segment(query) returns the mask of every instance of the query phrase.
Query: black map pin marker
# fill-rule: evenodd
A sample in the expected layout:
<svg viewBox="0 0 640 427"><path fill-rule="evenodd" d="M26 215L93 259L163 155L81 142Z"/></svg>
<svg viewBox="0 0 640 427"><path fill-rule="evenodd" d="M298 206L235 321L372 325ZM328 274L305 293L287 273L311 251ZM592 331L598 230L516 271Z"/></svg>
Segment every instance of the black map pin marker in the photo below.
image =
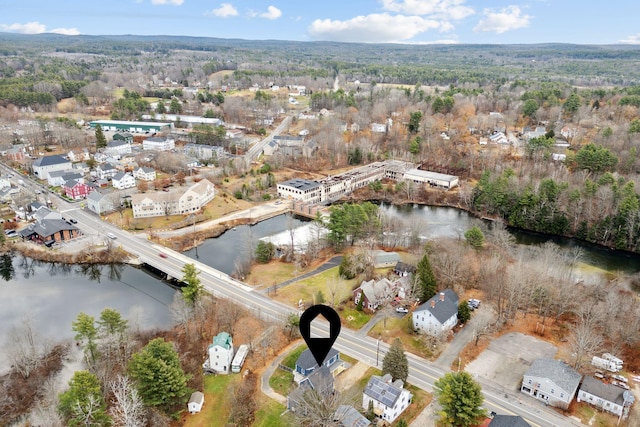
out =
<svg viewBox="0 0 640 427"><path fill-rule="evenodd" d="M321 366L331 349L333 344L339 335L341 328L341 322L339 316L336 311L328 306L319 304L310 307L301 315L299 325L301 334L318 365ZM329 323L330 328L329 333L329 338L311 338L311 323L318 315L322 315Z"/></svg>

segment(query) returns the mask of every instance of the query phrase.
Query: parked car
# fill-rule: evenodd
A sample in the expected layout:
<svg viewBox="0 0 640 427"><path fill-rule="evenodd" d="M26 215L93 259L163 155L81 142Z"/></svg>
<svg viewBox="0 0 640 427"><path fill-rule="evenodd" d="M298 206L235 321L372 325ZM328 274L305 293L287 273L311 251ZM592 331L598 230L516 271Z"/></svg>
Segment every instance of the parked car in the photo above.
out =
<svg viewBox="0 0 640 427"><path fill-rule="evenodd" d="M467 302L468 307L473 311L474 310L478 308L479 308L481 301L477 299L469 299Z"/></svg>
<svg viewBox="0 0 640 427"><path fill-rule="evenodd" d="M395 311L398 313L407 313L410 311L406 308L401 306L397 307L396 307Z"/></svg>

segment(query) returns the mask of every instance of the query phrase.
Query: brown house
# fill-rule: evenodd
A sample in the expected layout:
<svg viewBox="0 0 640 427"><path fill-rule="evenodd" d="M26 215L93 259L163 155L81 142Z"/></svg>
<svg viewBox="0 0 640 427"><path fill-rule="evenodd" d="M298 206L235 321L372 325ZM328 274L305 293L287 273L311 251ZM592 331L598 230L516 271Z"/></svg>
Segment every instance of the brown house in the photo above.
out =
<svg viewBox="0 0 640 427"><path fill-rule="evenodd" d="M45 219L29 226L21 230L19 233L24 240L29 240L37 243L49 245L56 242L67 241L78 237L82 234L78 228L64 220L58 219Z"/></svg>

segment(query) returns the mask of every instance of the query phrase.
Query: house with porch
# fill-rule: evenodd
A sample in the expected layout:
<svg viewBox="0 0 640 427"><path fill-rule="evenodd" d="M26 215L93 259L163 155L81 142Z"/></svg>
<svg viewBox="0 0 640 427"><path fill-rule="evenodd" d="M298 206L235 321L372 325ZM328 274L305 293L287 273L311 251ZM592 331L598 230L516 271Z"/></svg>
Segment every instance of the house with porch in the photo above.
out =
<svg viewBox="0 0 640 427"><path fill-rule="evenodd" d="M314 357L309 349L305 349L296 360L294 374L294 380L299 384L303 382L305 378L312 374L318 367L318 365ZM336 369L341 366L341 359L338 351L333 348L332 347L321 365L328 368L331 373Z"/></svg>
<svg viewBox="0 0 640 427"><path fill-rule="evenodd" d="M403 380L392 381L390 373L383 376L371 376L363 392L363 398L362 405L363 409L368 409L370 404L373 403L373 413L380 419L392 424L412 402L412 394L404 388Z"/></svg>
<svg viewBox="0 0 640 427"><path fill-rule="evenodd" d="M81 172L77 170L72 168L72 169L61 171L53 171L49 173L47 179L48 185L55 187L61 187L65 182L73 179L84 183L84 176Z"/></svg>
<svg viewBox="0 0 640 427"><path fill-rule="evenodd" d="M115 166L108 162L104 162L106 163L101 164L96 167L96 171L98 178L103 179L107 179L112 178L118 173L118 169Z"/></svg>
<svg viewBox="0 0 640 427"><path fill-rule="evenodd" d="M412 318L414 330L434 336L437 336L450 330L457 324L457 320L459 298L455 292L449 288L435 295L426 302L417 307L412 314Z"/></svg>
<svg viewBox="0 0 640 427"><path fill-rule="evenodd" d="M563 362L558 360L546 358L536 359L524 375L521 387L521 392L529 395L545 403L545 404L564 409L568 409L569 405L575 396L582 378L581 374Z"/></svg>
<svg viewBox="0 0 640 427"><path fill-rule="evenodd" d="M136 183L135 179L131 173L119 172L112 178L112 187L119 189L124 189L136 187Z"/></svg>

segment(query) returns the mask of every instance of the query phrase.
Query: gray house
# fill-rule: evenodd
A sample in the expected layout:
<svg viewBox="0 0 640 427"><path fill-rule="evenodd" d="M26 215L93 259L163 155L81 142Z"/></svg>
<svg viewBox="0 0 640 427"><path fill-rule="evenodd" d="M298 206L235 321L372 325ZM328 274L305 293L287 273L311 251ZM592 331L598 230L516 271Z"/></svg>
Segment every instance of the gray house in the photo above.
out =
<svg viewBox="0 0 640 427"><path fill-rule="evenodd" d="M558 360L545 358L535 360L524 376L521 388L522 392L544 402L548 405L564 409L568 409L570 403L576 394L582 377L583 376L563 362Z"/></svg>
<svg viewBox="0 0 640 427"><path fill-rule="evenodd" d="M310 375L300 382L299 386L290 393L287 397L287 409L293 412L306 411L304 402L305 393L313 390L320 396L327 397L334 393L334 379L330 369L324 365L310 374Z"/></svg>
<svg viewBox="0 0 640 427"><path fill-rule="evenodd" d="M590 404L601 410L611 413L618 416L628 416L629 408L634 401L634 396L629 392L618 386L611 384L606 384L596 378L589 376L585 376L580 388L577 398L578 402L582 401Z"/></svg>

